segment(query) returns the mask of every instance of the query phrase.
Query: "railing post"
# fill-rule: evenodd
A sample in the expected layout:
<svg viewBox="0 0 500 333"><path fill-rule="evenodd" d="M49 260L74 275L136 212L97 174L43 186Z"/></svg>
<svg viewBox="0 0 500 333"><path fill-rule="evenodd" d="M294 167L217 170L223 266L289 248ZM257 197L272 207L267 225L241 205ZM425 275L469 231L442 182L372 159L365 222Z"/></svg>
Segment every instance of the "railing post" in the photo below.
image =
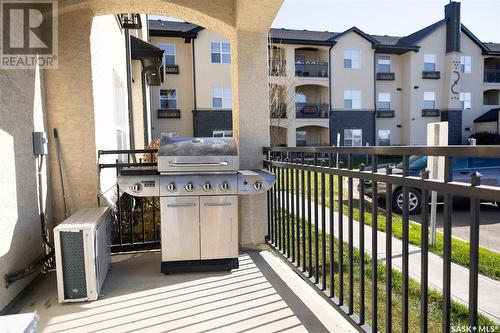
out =
<svg viewBox="0 0 500 333"><path fill-rule="evenodd" d="M443 309L442 332L450 332L451 328L450 324L451 318L451 246L452 224L452 218L453 198L451 194L445 192L444 197L443 221L444 225L443 231L443 284ZM444 182L452 182L452 158L446 155L444 166Z"/></svg>
<svg viewBox="0 0 500 333"><path fill-rule="evenodd" d="M338 239L339 247L338 251L339 273L339 304L340 306L344 304L344 275L343 260L344 256L343 251L343 178L340 174L338 177L338 226L339 224ZM343 161L338 161L338 168L342 169L343 165Z"/></svg>
<svg viewBox="0 0 500 333"><path fill-rule="evenodd" d="M359 226L359 241L360 263L360 312L359 317L360 325L364 325L365 321L365 267L364 263L365 247L364 241L365 233L365 224L364 220L365 208L364 198L365 194L365 188L364 179L360 175L359 182L359 209L360 213ZM360 173L365 171L365 164L361 162L359 169Z"/></svg>
<svg viewBox="0 0 500 333"><path fill-rule="evenodd" d="M424 189L422 192L422 200L421 223L421 282L421 303L420 326L421 333L426 333L428 330L428 258L429 236L429 191ZM423 181L429 179L430 172L428 170L424 170L421 175Z"/></svg>
<svg viewBox="0 0 500 333"><path fill-rule="evenodd" d="M470 201L470 253L469 276L469 326L473 327L477 327L478 321L478 276L479 272L478 268L479 254L479 230L480 214L480 200L473 197ZM481 173L476 172L471 175L471 186L475 187L480 185Z"/></svg>
<svg viewBox="0 0 500 333"><path fill-rule="evenodd" d="M349 302L349 309L348 314L354 314L354 268L353 245L353 211L354 207L353 200L353 178L348 176L348 251L349 279L349 292L348 296ZM350 152L348 155L348 169L352 171L353 165L353 157Z"/></svg>
<svg viewBox="0 0 500 333"><path fill-rule="evenodd" d="M403 224L402 237L403 235L402 244L402 292L402 331L407 333L409 326L409 293L408 289L409 277L409 270L408 266L409 256L409 204L410 206L409 197L409 189L407 186L403 186L402 190L403 194L403 206L402 213ZM409 155L403 155L403 177L409 177Z"/></svg>
<svg viewBox="0 0 500 333"><path fill-rule="evenodd" d="M378 265L377 259L378 255L378 236L377 232L378 228L378 184L375 180L372 183L372 254L372 300L371 304L372 310L372 328L375 333L378 329ZM378 155L372 155L372 173L378 173Z"/></svg>
<svg viewBox="0 0 500 333"><path fill-rule="evenodd" d="M392 332L392 206L393 202L392 193L392 185L388 180L386 183L386 272L385 276L386 282L386 324L385 331L389 333ZM392 166L386 166L386 175L392 175Z"/></svg>

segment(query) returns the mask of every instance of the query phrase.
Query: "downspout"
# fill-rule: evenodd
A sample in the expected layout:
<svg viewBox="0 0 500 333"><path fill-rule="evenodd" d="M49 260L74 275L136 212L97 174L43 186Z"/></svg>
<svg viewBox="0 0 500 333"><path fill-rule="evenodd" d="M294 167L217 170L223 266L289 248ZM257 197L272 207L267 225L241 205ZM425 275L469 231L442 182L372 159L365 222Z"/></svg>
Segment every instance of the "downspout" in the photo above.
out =
<svg viewBox="0 0 500 333"><path fill-rule="evenodd" d="M131 83L132 79L131 71L132 73L131 62L131 55L130 38L130 34L129 29L126 28L125 31L126 62L127 82L127 95L128 99L129 131L130 145L130 149L134 149L135 147L134 129L133 112L132 87Z"/></svg>
<svg viewBox="0 0 500 333"><path fill-rule="evenodd" d="M193 82L193 101L194 105L193 116L193 125L192 123L193 129L193 136L195 136L197 130L196 127L196 121L195 117L197 117L196 111L197 109L197 98L196 79L196 75L195 54L195 38L191 38L192 48L192 62Z"/></svg>
<svg viewBox="0 0 500 333"><path fill-rule="evenodd" d="M146 97L147 99L146 92L146 82L145 77L146 73L143 68L142 70L141 68L141 82L143 106L143 112L144 142L144 147L148 146L149 142L148 143L149 134L146 129L148 129L148 119Z"/></svg>
<svg viewBox="0 0 500 333"><path fill-rule="evenodd" d="M193 81L193 97L194 107L195 111L197 109L197 105L196 80L196 74L195 55L195 38L193 38L191 39L192 47L192 61Z"/></svg>
<svg viewBox="0 0 500 333"><path fill-rule="evenodd" d="M374 128L373 135L373 145L376 146L376 136L377 138L376 131L377 131L376 126L376 109L377 111L376 104L376 53L374 50L373 57L373 84L373 104L374 108L373 117L373 130Z"/></svg>
<svg viewBox="0 0 500 333"><path fill-rule="evenodd" d="M330 147L332 144L332 132L331 127L332 118L331 120L332 114L331 116L332 104L332 80L331 75L332 77L331 65L331 61L332 61L331 57L331 53L332 49L335 44L335 41L332 41L332 43L330 47L329 46L328 63L329 66L328 71L329 71L328 76L328 80L329 86L328 84L329 94L329 114L328 112L329 120L329 141Z"/></svg>

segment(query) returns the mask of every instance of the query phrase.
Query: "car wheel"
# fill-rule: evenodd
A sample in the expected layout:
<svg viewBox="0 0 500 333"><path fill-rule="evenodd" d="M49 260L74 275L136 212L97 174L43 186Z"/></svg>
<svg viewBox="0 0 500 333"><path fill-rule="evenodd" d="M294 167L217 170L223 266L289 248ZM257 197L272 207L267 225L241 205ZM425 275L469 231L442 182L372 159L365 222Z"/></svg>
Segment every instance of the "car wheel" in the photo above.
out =
<svg viewBox="0 0 500 333"><path fill-rule="evenodd" d="M417 189L409 188L409 214L412 215L420 213L421 209L421 194ZM399 188L395 193L393 199L393 210L397 213L401 214L403 210L403 195L402 188Z"/></svg>

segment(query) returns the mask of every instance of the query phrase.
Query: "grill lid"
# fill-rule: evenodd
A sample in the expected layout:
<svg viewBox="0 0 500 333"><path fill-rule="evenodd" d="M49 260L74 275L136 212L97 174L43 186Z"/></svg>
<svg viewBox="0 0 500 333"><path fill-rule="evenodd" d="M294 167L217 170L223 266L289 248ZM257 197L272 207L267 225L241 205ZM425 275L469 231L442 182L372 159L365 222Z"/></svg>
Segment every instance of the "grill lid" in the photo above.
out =
<svg viewBox="0 0 500 333"><path fill-rule="evenodd" d="M182 172L200 172L223 171L234 171L239 168L238 151L235 138L202 138L180 137L162 136L158 153L158 171L161 173Z"/></svg>
<svg viewBox="0 0 500 333"><path fill-rule="evenodd" d="M159 151L158 150L159 156L238 156L236 140L230 137L220 138L205 137L201 138L181 137L173 137L164 135L161 139Z"/></svg>

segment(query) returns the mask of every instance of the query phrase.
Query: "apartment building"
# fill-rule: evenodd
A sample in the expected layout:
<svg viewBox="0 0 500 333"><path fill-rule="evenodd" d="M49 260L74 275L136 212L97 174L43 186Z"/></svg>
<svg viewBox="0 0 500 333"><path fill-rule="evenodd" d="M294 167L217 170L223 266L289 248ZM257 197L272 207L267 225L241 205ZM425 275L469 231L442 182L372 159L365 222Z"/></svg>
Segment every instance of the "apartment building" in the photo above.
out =
<svg viewBox="0 0 500 333"><path fill-rule="evenodd" d="M152 133L154 138L159 138L162 133L183 136L232 136L232 118L231 111L232 103L231 80L231 50L229 41L216 33L193 24L182 22L157 21L149 21L150 42L164 51L165 79L161 86L151 90L152 124Z"/></svg>
<svg viewBox="0 0 500 333"><path fill-rule="evenodd" d="M307 145L311 146L337 144L350 146L381 145L417 145L426 143L426 125L431 122L449 121L449 144L463 144L473 132L498 127L498 111L490 124L484 114L500 106L500 44L482 42L460 22L460 3L452 2L445 6L445 18L405 37L373 35L368 34L355 27L340 33L335 32L281 29L271 29L269 36L269 81L261 83L270 86L271 138L274 144L292 146ZM230 47L228 42L213 33L198 26L182 22L150 21L151 43L165 50L166 80L159 89L153 89L151 95L152 110L158 110L152 118L154 137L169 131L179 135L218 136L231 135ZM269 112L269 110L255 110L255 112Z"/></svg>

